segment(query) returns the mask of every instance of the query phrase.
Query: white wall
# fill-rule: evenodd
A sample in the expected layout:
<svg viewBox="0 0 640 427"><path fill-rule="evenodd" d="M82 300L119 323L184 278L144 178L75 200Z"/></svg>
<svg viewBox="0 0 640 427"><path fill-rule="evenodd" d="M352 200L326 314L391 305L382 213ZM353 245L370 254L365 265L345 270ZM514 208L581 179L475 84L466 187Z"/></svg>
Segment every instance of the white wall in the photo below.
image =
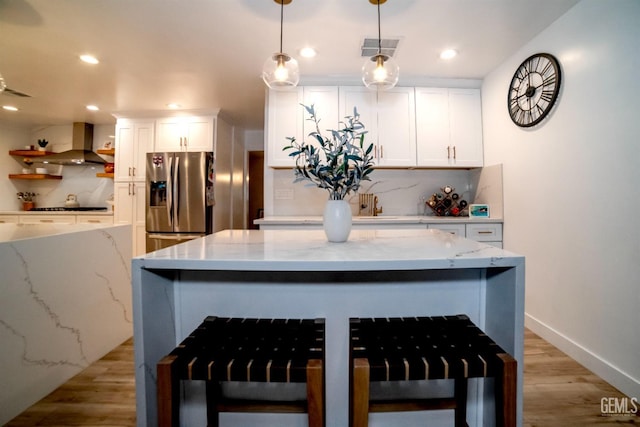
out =
<svg viewBox="0 0 640 427"><path fill-rule="evenodd" d="M528 326L630 396L640 397L640 237L638 224L640 172L640 79L640 0L583 0L571 10L508 59L485 79L482 89L485 162L504 164L505 246L526 256L526 309ZM560 98L550 116L541 124L529 130L518 128L510 121L506 104L509 83L517 67L529 54L548 51L559 59L563 73Z"/></svg>

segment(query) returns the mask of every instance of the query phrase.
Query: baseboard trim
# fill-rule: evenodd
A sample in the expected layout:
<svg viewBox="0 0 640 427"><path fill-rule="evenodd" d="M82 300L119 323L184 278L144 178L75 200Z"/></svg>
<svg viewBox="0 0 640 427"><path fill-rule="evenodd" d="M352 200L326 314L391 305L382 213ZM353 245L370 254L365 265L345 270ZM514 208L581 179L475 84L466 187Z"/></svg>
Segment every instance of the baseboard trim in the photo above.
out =
<svg viewBox="0 0 640 427"><path fill-rule="evenodd" d="M640 380L634 378L630 375L616 367L589 350L535 317L525 312L525 326L532 331L559 349L629 397L635 397L640 398Z"/></svg>

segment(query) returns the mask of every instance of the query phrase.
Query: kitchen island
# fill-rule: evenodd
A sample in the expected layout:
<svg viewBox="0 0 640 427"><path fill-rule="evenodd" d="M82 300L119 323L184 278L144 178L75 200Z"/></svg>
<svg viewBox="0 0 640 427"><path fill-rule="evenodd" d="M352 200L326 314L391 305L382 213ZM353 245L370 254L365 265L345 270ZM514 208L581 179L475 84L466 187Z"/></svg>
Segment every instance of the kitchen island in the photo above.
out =
<svg viewBox="0 0 640 427"><path fill-rule="evenodd" d="M135 258L132 266L138 426L156 425L155 365L197 326L206 315L275 318L309 318L322 317L326 319L326 395L327 427L348 426L348 317L381 317L439 315L465 313L518 361L518 421L522 424L522 377L524 310L524 257L497 248L438 230L353 230L347 243L328 243L323 231L279 230L228 230ZM453 425L451 411L433 411L429 413L372 414L369 425L425 425L425 417L436 425ZM470 426L492 425L492 400L481 380L472 380L469 393L468 418ZM183 387L182 425L205 425L203 385L191 382ZM221 414L221 425L265 426L265 415ZM307 423L304 414L267 415L274 426L303 426Z"/></svg>

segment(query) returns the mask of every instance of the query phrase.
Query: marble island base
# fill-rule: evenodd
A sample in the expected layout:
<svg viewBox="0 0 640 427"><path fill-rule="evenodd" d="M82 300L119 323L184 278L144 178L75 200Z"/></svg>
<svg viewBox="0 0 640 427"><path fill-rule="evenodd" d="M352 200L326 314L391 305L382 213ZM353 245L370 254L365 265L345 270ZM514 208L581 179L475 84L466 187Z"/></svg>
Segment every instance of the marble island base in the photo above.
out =
<svg viewBox="0 0 640 427"><path fill-rule="evenodd" d="M130 280L131 234L129 225L113 226L35 225L0 224L0 269L2 276L0 283L0 374L2 386L0 390L0 425L3 425L131 336L132 332L131 290Z"/></svg>
<svg viewBox="0 0 640 427"><path fill-rule="evenodd" d="M348 317L398 317L465 313L519 361L518 418L522 424L522 365L524 314L524 258L500 249L435 230L383 230L353 231L348 243L328 243L322 231L226 231L145 255L133 261L134 317L138 426L156 425L155 364L208 315L243 317L322 317L326 319L326 426L348 426ZM435 411L430 413L372 414L370 426L399 425L453 425L451 411ZM492 425L493 415L491 389L480 380L470 384L468 419L470 426ZM222 414L222 426L306 426L305 415L270 415ZM191 384L184 388L181 425L205 425L203 385Z"/></svg>

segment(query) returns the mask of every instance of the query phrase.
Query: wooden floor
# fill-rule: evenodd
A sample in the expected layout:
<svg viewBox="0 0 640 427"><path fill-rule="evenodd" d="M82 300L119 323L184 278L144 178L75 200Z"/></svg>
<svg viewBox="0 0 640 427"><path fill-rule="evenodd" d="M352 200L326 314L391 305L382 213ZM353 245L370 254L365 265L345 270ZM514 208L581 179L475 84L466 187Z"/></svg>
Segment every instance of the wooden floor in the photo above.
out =
<svg viewBox="0 0 640 427"><path fill-rule="evenodd" d="M622 397L622 394L530 331L525 332L524 427L553 427L617 425L640 425L639 416L602 416L600 402L602 397ZM35 426L106 426L123 427L135 425L135 390L132 340L129 340L7 424L12 427Z"/></svg>

